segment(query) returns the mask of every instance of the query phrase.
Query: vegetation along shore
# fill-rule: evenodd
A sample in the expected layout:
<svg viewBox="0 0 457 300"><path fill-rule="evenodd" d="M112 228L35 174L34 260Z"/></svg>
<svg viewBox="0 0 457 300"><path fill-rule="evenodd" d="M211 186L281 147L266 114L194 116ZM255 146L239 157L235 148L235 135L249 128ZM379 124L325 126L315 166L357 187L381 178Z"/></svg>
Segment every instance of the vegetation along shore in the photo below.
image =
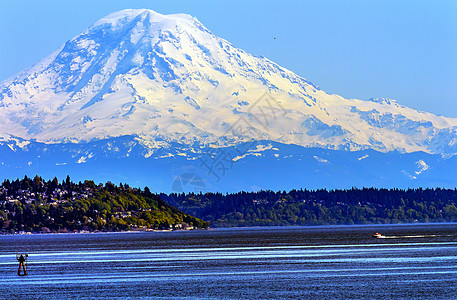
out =
<svg viewBox="0 0 457 300"><path fill-rule="evenodd" d="M103 184L97 184L89 180L77 183L72 182L69 176L61 182L56 178L46 181L37 175L33 178L6 180L0 185L0 233L29 233L116 231L143 230L174 230L205 229L211 227L274 226L305 225L430 223L457 222L457 189L384 189L370 188L342 190L307 190L242 192L229 194L214 193L153 194L147 186L143 190L121 183L117 185L110 182Z"/></svg>
<svg viewBox="0 0 457 300"><path fill-rule="evenodd" d="M0 231L4 233L27 232L38 232L47 233L54 232L103 231L152 230L163 230L205 228L209 228L209 223L186 214L165 202L158 196L151 193L147 187L143 190L130 187L126 184L116 185L110 182L96 185L93 181L86 180L77 184L71 181L69 176L60 183L57 178L47 181L36 175L33 179L26 177L12 181L6 180L0 185Z"/></svg>

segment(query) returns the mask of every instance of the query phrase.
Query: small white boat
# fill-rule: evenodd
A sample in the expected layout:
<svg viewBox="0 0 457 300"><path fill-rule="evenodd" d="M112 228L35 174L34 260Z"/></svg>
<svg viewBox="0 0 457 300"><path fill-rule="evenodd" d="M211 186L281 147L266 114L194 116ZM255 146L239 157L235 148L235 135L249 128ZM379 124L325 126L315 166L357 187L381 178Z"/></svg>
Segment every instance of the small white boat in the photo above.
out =
<svg viewBox="0 0 457 300"><path fill-rule="evenodd" d="M381 238L382 236L382 234L378 232L377 233L373 233L372 236L374 238Z"/></svg>

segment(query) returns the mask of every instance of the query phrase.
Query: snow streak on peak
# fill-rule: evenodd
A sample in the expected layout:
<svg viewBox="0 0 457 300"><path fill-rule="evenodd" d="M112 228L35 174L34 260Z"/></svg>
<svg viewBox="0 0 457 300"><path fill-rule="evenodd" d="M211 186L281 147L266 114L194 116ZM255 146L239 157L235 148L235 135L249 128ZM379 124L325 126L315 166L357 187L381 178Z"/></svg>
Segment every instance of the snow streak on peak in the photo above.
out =
<svg viewBox="0 0 457 300"><path fill-rule="evenodd" d="M401 106L396 101L383 98L366 101L343 98L337 95L329 95L307 80L265 58L251 55L213 34L196 19L186 14L163 15L147 9L129 9L107 15L36 65L0 85L0 138L18 137L26 140L33 139L49 143L76 142L122 136L136 136L144 146L153 149L168 147L175 142L188 145L207 144L219 147L255 140L269 140L288 144L346 150L373 149L385 152L395 150L403 152L423 151L433 153L457 153L457 119L442 117ZM244 131L233 134L233 127L242 122Z"/></svg>

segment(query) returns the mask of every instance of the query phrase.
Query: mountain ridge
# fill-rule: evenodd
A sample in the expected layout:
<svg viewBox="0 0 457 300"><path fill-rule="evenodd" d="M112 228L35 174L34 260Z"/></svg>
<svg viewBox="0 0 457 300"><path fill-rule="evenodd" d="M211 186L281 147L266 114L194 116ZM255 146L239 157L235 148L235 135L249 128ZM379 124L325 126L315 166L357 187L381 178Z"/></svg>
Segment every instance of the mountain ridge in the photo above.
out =
<svg viewBox="0 0 457 300"><path fill-rule="evenodd" d="M382 153L371 149L356 151L345 151L289 145L268 141L250 142L222 148L194 146L173 143L156 151L152 151L142 145L140 139L131 136L89 142L49 144L17 139L7 142L0 142L0 172L7 178L31 176L41 171L43 178L51 179L55 176L61 178L71 173L74 179L81 180L89 178L97 182L123 182L135 186L148 186L155 192L229 192L268 190L287 190L304 187L311 189L349 189L353 187L404 188L454 188L457 183L455 175L457 155L441 155L418 152L403 154L397 151ZM187 182L181 189L177 183L182 181Z"/></svg>

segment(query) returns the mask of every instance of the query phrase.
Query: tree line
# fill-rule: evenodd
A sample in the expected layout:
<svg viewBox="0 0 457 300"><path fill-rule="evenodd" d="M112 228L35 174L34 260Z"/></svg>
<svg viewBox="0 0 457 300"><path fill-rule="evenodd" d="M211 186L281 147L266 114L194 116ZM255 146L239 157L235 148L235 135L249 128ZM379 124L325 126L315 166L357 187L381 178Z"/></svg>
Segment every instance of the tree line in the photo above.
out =
<svg viewBox="0 0 457 300"><path fill-rule="evenodd" d="M359 189L353 188L346 190L330 190L322 189L313 191L304 189L287 191L272 191L242 192L229 194L215 193L199 193L159 195L166 201L187 213L209 222L214 227L253 226L317 225L358 224L379 224L445 222L457 222L457 189L451 189L389 189L367 188Z"/></svg>
<svg viewBox="0 0 457 300"><path fill-rule="evenodd" d="M154 194L146 187L142 190L122 183L118 185L109 182L98 185L89 180L77 183L72 182L69 176L61 182L56 178L47 181L38 176L31 178L25 177L20 180L4 180L0 187L0 232L28 231L33 232L112 231L162 229L183 229L216 227L309 225L368 224L379 224L445 222L457 222L457 189L385 189L371 188L339 190L307 190L242 192L227 194L218 193Z"/></svg>

